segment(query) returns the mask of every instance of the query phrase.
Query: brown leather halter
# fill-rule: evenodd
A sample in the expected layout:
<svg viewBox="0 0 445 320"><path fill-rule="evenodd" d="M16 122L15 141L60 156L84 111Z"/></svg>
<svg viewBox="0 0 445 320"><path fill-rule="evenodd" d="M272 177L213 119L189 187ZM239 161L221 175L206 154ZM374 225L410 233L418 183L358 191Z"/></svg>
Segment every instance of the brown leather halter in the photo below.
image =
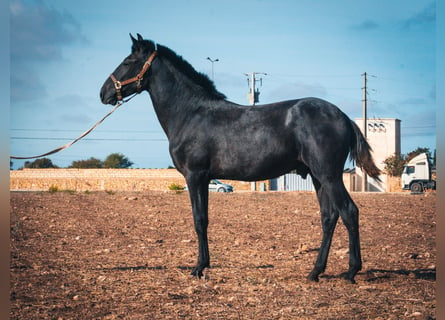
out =
<svg viewBox="0 0 445 320"><path fill-rule="evenodd" d="M110 77L113 82L116 92L118 101L121 101L123 97L122 98L121 88L126 85L131 83L136 82L137 88L137 93L140 93L142 88L141 86L141 82L143 79L144 74L145 74L151 65L157 53L157 51L153 51L153 52L144 64L142 69L139 73L139 74L134 77L124 81L118 81L112 73Z"/></svg>

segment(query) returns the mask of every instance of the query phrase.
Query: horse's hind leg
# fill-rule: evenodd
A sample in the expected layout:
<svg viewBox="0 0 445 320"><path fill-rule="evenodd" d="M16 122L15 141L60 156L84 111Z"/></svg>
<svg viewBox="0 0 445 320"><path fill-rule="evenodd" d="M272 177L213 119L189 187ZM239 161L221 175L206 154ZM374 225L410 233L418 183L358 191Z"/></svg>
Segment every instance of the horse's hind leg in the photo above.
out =
<svg viewBox="0 0 445 320"><path fill-rule="evenodd" d="M322 240L318 256L313 269L309 275L308 275L307 279L311 281L317 281L319 280L318 276L325 271L328 256L331 244L332 238L339 215L337 210L333 206L330 200L328 187L324 185L320 185L320 182L316 178L312 176L314 185L316 189L318 201L319 201L323 234Z"/></svg>
<svg viewBox="0 0 445 320"><path fill-rule="evenodd" d="M344 274L344 278L352 283L356 283L355 282L354 278L358 271L360 271L362 267L361 253L360 248L359 225L359 212L357 207L346 190L343 184L340 186L343 187L337 196L340 198L343 197L345 202L337 204L342 207L339 207L340 211L340 216L342 220L348 231L349 239L349 271Z"/></svg>
<svg viewBox="0 0 445 320"><path fill-rule="evenodd" d="M334 183L326 183L322 185L317 180L313 178L315 188L316 187L318 199L320 203L320 209L322 221L323 234L322 243L320 249L314 268L308 277L309 280L318 281L318 276L325 270L329 251L333 234L339 214L347 229L349 237L349 250L350 254L349 265L349 271L343 275L346 279L353 283L355 282L354 277L362 266L360 248L358 214L358 210L344 186L343 182L340 180Z"/></svg>

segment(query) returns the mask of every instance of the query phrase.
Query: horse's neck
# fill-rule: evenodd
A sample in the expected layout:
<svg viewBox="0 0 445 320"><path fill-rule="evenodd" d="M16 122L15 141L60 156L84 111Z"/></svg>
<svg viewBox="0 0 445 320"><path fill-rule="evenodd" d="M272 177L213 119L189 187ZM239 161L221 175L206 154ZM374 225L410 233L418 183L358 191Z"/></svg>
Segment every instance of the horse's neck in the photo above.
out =
<svg viewBox="0 0 445 320"><path fill-rule="evenodd" d="M184 121L186 115L190 114L197 105L193 102L196 101L197 93L192 89L196 86L184 75L177 70L167 61L161 61L161 65L153 66L153 72L150 76L150 80L149 93L157 116L160 123L167 135L171 134L174 129L181 125L180 121Z"/></svg>

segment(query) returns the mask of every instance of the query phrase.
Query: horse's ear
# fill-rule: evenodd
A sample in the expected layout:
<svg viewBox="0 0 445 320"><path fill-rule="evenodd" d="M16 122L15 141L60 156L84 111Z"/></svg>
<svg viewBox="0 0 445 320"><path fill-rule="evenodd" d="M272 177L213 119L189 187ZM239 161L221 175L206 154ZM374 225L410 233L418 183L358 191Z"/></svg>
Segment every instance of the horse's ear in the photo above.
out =
<svg viewBox="0 0 445 320"><path fill-rule="evenodd" d="M131 33L130 32L130 37L134 45L135 43L136 45L137 40L133 37Z"/></svg>
<svg viewBox="0 0 445 320"><path fill-rule="evenodd" d="M138 40L141 41L143 40L143 38L138 32L137 34Z"/></svg>

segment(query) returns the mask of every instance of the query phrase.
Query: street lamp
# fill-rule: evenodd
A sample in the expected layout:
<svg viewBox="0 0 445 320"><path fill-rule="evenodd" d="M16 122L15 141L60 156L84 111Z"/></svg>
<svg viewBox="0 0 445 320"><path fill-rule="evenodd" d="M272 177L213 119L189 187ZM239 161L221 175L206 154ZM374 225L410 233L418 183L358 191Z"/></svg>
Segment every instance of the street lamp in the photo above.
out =
<svg viewBox="0 0 445 320"><path fill-rule="evenodd" d="M212 81L214 81L214 62L218 62L220 60L218 59L214 59L214 60L209 57L207 57L207 61L208 59L212 64Z"/></svg>

